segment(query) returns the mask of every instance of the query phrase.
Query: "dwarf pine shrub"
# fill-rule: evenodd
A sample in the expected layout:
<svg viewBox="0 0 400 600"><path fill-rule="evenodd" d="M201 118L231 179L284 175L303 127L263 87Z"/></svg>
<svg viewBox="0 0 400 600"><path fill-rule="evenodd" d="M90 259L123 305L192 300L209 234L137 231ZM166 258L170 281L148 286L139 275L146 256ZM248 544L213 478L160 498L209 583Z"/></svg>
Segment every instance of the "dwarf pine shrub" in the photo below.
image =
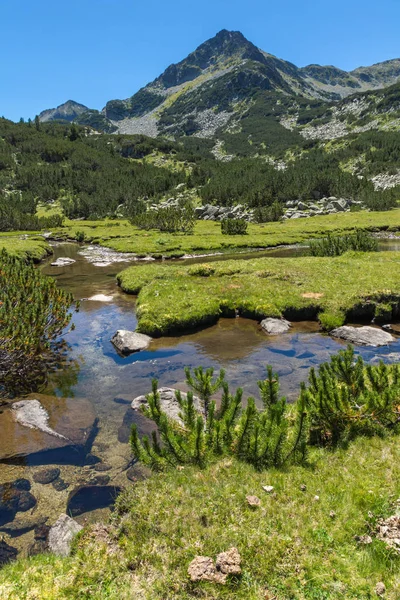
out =
<svg viewBox="0 0 400 600"><path fill-rule="evenodd" d="M376 239L367 232L362 230L356 230L355 233L342 236L336 235L332 235L328 233L327 237L314 241L310 241L310 254L313 256L338 256L348 251L372 252L378 250L378 244Z"/></svg>
<svg viewBox="0 0 400 600"><path fill-rule="evenodd" d="M203 469L209 462L225 456L234 456L253 465L258 471L273 466L280 466L288 462L299 462L305 460L308 435L308 418L301 399L297 405L295 415L289 422L285 397L279 397L279 385L278 376L268 367L267 380L258 382L263 408L258 409L254 398L248 398L244 409L242 405L243 390L239 389L232 395L222 370L217 378L213 378L213 370L194 369L194 374L186 368L186 381L189 387L198 393L202 404L202 412L196 411L192 390L185 397L177 390L176 398L180 408L180 421L170 419L163 411L160 404L160 396L157 390L157 381L153 380L152 393L147 396L148 406L142 409L145 415L156 423L159 433L153 431L151 441L146 437L140 440L136 426L132 426L131 445L133 455L154 470L161 470L180 464L193 464ZM221 386L223 391L219 408L212 396Z"/></svg>
<svg viewBox="0 0 400 600"><path fill-rule="evenodd" d="M310 415L311 427L311 439L313 443L335 445L346 442L360 435L382 435L388 432L397 432L400 421L399 403L400 399L400 365L386 365L381 361L378 366L366 365L360 356L356 359L353 347L349 346L332 357L330 363L323 363L317 371L312 367L309 377L309 385L302 384L300 398Z"/></svg>
<svg viewBox="0 0 400 600"><path fill-rule="evenodd" d="M245 235L247 232L248 223L243 219L228 219L221 220L221 233L225 235Z"/></svg>

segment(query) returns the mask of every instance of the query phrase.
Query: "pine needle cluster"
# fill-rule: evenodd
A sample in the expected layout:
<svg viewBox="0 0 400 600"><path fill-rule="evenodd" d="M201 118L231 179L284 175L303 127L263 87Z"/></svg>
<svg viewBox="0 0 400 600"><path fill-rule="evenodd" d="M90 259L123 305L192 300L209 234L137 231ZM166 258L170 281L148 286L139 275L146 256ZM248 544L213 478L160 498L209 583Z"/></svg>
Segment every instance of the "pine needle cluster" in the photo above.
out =
<svg viewBox="0 0 400 600"><path fill-rule="evenodd" d="M193 372L186 368L186 380L189 387L198 394L201 402L201 412L196 410L193 391L185 395L176 390L176 399L180 408L179 421L169 418L161 408L160 395L157 389L157 380L153 380L152 393L147 396L148 406L143 409L144 414L156 423L158 431L153 431L151 441L146 437L140 440L137 428L133 426L131 436L131 446L134 457L155 470L162 470L176 465L191 464L203 468L212 461L225 456L233 456L252 465L259 470L272 466L280 466L289 461L298 462L305 460L308 427L306 412L300 402L296 407L295 413L290 419L287 413L286 399L279 396L279 383L277 375L268 367L267 380L258 382L263 409L259 409L254 398L248 398L243 408L243 390L239 388L235 394L231 393L223 370L215 379L213 369L204 370L200 367ZM218 407L213 395L222 387L222 396Z"/></svg>

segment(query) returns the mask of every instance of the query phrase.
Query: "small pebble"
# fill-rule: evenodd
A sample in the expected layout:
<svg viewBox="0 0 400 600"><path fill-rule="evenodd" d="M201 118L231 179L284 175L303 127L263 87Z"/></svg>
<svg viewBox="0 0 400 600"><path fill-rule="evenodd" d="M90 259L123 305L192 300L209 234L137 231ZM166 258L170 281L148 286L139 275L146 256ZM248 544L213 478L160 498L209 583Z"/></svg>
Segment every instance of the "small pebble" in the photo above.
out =
<svg viewBox="0 0 400 600"><path fill-rule="evenodd" d="M260 506L261 502L259 498L257 496L251 495L245 496L249 506L253 507L257 507Z"/></svg>
<svg viewBox="0 0 400 600"><path fill-rule="evenodd" d="M317 495L314 496L314 501L317 502L320 500L320 497Z"/></svg>
<svg viewBox="0 0 400 600"><path fill-rule="evenodd" d="M378 582L376 585L375 591L377 596L381 596L380 597L384 595L386 591L386 587L384 583L382 582Z"/></svg>
<svg viewBox="0 0 400 600"><path fill-rule="evenodd" d="M300 490L304 492L307 490L307 486L305 484L301 484L300 486Z"/></svg>

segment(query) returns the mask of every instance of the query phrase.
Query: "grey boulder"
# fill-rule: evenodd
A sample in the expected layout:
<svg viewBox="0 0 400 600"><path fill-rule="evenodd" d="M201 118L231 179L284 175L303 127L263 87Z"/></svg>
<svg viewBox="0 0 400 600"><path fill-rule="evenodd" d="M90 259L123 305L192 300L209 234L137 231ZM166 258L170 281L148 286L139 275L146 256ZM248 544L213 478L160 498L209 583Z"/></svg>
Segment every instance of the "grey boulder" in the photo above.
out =
<svg viewBox="0 0 400 600"><path fill-rule="evenodd" d="M50 529L48 537L48 548L54 553L60 556L68 556L70 552L73 539L78 532L82 530L82 526L77 523L77 522L66 514L62 514L54 525Z"/></svg>
<svg viewBox="0 0 400 600"><path fill-rule="evenodd" d="M146 335L126 330L118 330L114 335L111 340L112 343L115 347L121 354L128 355L128 354L146 349L149 345L151 341L150 337Z"/></svg>
<svg viewBox="0 0 400 600"><path fill-rule="evenodd" d="M178 391L173 388L162 387L157 390L160 396L160 405L162 410L172 419L181 423L182 421L179 415L181 411L175 392ZM148 407L148 402L146 396L142 395L137 397L132 401L131 408L136 411L140 410L142 406ZM194 407L199 413L203 413L200 399L194 395ZM187 394L181 391L182 398L187 399Z"/></svg>
<svg viewBox="0 0 400 600"><path fill-rule="evenodd" d="M284 319L272 318L267 318L262 321L261 324L262 329L269 335L277 335L288 332L291 326L291 325L288 321Z"/></svg>
<svg viewBox="0 0 400 600"><path fill-rule="evenodd" d="M390 333L374 327L368 326L359 327L343 326L329 332L332 337L345 340L352 344L371 346L373 347L384 346L396 340Z"/></svg>

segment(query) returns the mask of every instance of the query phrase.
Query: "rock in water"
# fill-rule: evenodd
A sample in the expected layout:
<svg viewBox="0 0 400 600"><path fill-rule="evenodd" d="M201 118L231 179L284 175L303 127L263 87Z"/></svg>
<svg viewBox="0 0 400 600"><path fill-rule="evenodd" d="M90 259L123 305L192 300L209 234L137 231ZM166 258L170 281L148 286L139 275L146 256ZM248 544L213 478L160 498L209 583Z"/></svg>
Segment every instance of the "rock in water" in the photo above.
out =
<svg viewBox="0 0 400 600"><path fill-rule="evenodd" d="M48 425L49 419L49 415L39 401L35 399L32 400L16 402L12 404L12 408L16 422L26 427L33 429L38 429L43 432L62 439L68 439L52 429Z"/></svg>
<svg viewBox="0 0 400 600"><path fill-rule="evenodd" d="M48 537L48 548L54 553L61 556L68 556L70 552L73 539L75 536L82 528L76 521L65 514L62 514L54 525L50 529Z"/></svg>
<svg viewBox="0 0 400 600"><path fill-rule="evenodd" d="M272 318L267 318L262 321L261 324L262 329L269 335L276 335L280 334L285 333L290 329L291 325L288 321L284 319Z"/></svg>
<svg viewBox="0 0 400 600"><path fill-rule="evenodd" d="M19 480L12 482L7 482L0 485L0 526L13 520L17 512L25 512L36 506L36 499L29 491L30 485L28 489L18 486Z"/></svg>
<svg viewBox="0 0 400 600"><path fill-rule="evenodd" d="M162 410L172 419L181 422L179 415L181 409L175 394L176 389L163 387L157 390L160 396L160 405ZM135 398L132 402L131 408L138 411L143 406L148 406L146 396L143 395ZM194 403L194 407L199 413L203 413L201 402L197 396L193 396ZM187 393L181 392L183 399L187 399Z"/></svg>
<svg viewBox="0 0 400 600"><path fill-rule="evenodd" d="M92 405L89 401L81 399L65 399L39 394L32 394L21 401L18 401L7 407L0 414L0 461L19 462L23 459L27 459L32 464L44 464L66 462L72 464L79 464L83 461L83 457L89 450L97 429L97 422ZM62 456L50 456L50 452L60 454Z"/></svg>
<svg viewBox="0 0 400 600"><path fill-rule="evenodd" d="M368 326L358 327L346 326L342 326L330 332L330 336L345 340L352 344L361 345L365 345L374 347L383 346L395 341L395 339L390 333L374 327Z"/></svg>
<svg viewBox="0 0 400 600"><path fill-rule="evenodd" d="M59 267L63 267L71 265L76 262L75 260L67 257L59 257L57 260L51 263L51 266Z"/></svg>
<svg viewBox="0 0 400 600"><path fill-rule="evenodd" d="M60 469L58 468L48 468L50 469L45 469L35 473L33 476L33 480L37 483L44 484L42 485L48 484L52 482L58 478L60 474Z"/></svg>
<svg viewBox="0 0 400 600"><path fill-rule="evenodd" d="M150 337L146 335L126 330L118 330L114 335L111 340L116 349L123 355L127 355L134 352L143 350L148 347L151 341Z"/></svg>

